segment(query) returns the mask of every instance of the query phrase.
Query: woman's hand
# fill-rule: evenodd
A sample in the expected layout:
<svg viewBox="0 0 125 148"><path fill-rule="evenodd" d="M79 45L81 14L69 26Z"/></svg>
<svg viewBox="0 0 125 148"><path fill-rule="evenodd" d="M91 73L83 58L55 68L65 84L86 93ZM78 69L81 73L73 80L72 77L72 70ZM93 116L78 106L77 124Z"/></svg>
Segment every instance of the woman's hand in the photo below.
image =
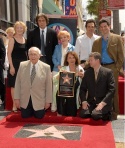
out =
<svg viewBox="0 0 125 148"><path fill-rule="evenodd" d="M60 70L62 66L60 65L57 66L59 71L60 71Z"/></svg>
<svg viewBox="0 0 125 148"><path fill-rule="evenodd" d="M13 77L15 73L15 68L14 67L10 67L10 73Z"/></svg>
<svg viewBox="0 0 125 148"><path fill-rule="evenodd" d="M82 71L80 71L76 73L76 76L80 76L78 77L83 78L84 74L84 72Z"/></svg>

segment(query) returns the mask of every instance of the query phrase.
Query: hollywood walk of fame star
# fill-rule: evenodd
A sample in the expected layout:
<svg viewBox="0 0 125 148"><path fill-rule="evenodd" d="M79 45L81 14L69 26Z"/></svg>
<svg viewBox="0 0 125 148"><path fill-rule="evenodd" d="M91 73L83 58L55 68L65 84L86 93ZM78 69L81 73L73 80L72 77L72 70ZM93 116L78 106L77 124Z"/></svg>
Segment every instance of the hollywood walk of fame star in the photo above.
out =
<svg viewBox="0 0 125 148"><path fill-rule="evenodd" d="M61 134L71 133L75 133L79 131L70 131L58 130L54 127L56 126L51 126L43 130L37 129L24 129L24 130L32 132L36 132L35 133L27 137L28 138L38 138L43 136L44 137L48 137L48 136L52 137L56 137L57 138L66 140L66 138Z"/></svg>
<svg viewBox="0 0 125 148"><path fill-rule="evenodd" d="M63 84L66 83L70 84L70 80L73 78L68 77L68 73L65 77L62 77L64 81L63 80Z"/></svg>

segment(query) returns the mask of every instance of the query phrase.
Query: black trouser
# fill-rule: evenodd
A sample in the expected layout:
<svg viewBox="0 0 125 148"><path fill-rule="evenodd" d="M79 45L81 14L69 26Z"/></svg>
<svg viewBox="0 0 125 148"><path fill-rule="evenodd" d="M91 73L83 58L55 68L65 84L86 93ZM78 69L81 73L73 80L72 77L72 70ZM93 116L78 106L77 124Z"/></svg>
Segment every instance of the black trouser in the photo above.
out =
<svg viewBox="0 0 125 148"><path fill-rule="evenodd" d="M102 109L102 110L97 111L95 108L97 107L97 103L98 102L94 101L90 103L89 102L90 107L89 105L87 110L82 109L80 112L80 117L83 118L87 118L91 117L96 120L105 118L106 114L107 116L110 115L111 110L112 106L113 105L105 105Z"/></svg>
<svg viewBox="0 0 125 148"><path fill-rule="evenodd" d="M31 97L30 97L28 105L26 109L22 108L21 109L21 114L22 118L27 118L33 116L36 118L40 118L39 119L44 117L45 113L45 109L35 111L33 108Z"/></svg>
<svg viewBox="0 0 125 148"><path fill-rule="evenodd" d="M0 94L2 102L5 100L5 87L4 78L3 69L0 69Z"/></svg>
<svg viewBox="0 0 125 148"><path fill-rule="evenodd" d="M77 114L77 108L76 101L75 97L65 98L67 97L58 96L56 97L57 107L57 112L62 115L67 116L76 116Z"/></svg>

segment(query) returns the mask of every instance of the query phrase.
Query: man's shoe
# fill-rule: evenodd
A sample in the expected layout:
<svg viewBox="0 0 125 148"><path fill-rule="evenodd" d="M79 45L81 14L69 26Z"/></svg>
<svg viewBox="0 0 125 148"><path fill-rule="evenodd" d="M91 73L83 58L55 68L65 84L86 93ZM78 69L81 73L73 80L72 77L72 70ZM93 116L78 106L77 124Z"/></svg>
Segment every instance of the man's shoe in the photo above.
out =
<svg viewBox="0 0 125 148"><path fill-rule="evenodd" d="M106 113L108 114L103 114L102 119L104 121L111 121L112 120L112 116L111 112Z"/></svg>

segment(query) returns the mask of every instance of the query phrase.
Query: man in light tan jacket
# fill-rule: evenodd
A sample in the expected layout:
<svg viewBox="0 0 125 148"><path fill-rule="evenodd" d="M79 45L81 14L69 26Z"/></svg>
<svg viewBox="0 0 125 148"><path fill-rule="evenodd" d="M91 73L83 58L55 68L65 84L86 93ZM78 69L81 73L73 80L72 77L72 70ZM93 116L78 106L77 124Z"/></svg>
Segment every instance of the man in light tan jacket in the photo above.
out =
<svg viewBox="0 0 125 148"><path fill-rule="evenodd" d="M21 114L23 118L25 118L33 116L37 118L41 118L44 116L45 112L45 110L49 108L52 100L52 83L50 66L49 65L42 62L39 59L41 55L41 54L40 50L36 47L31 47L28 52L29 60L27 61L21 62L20 65L17 75L16 79L14 96L16 107L21 109ZM34 66L35 68L35 73L34 75L33 68ZM33 75L33 79L32 77Z"/></svg>

